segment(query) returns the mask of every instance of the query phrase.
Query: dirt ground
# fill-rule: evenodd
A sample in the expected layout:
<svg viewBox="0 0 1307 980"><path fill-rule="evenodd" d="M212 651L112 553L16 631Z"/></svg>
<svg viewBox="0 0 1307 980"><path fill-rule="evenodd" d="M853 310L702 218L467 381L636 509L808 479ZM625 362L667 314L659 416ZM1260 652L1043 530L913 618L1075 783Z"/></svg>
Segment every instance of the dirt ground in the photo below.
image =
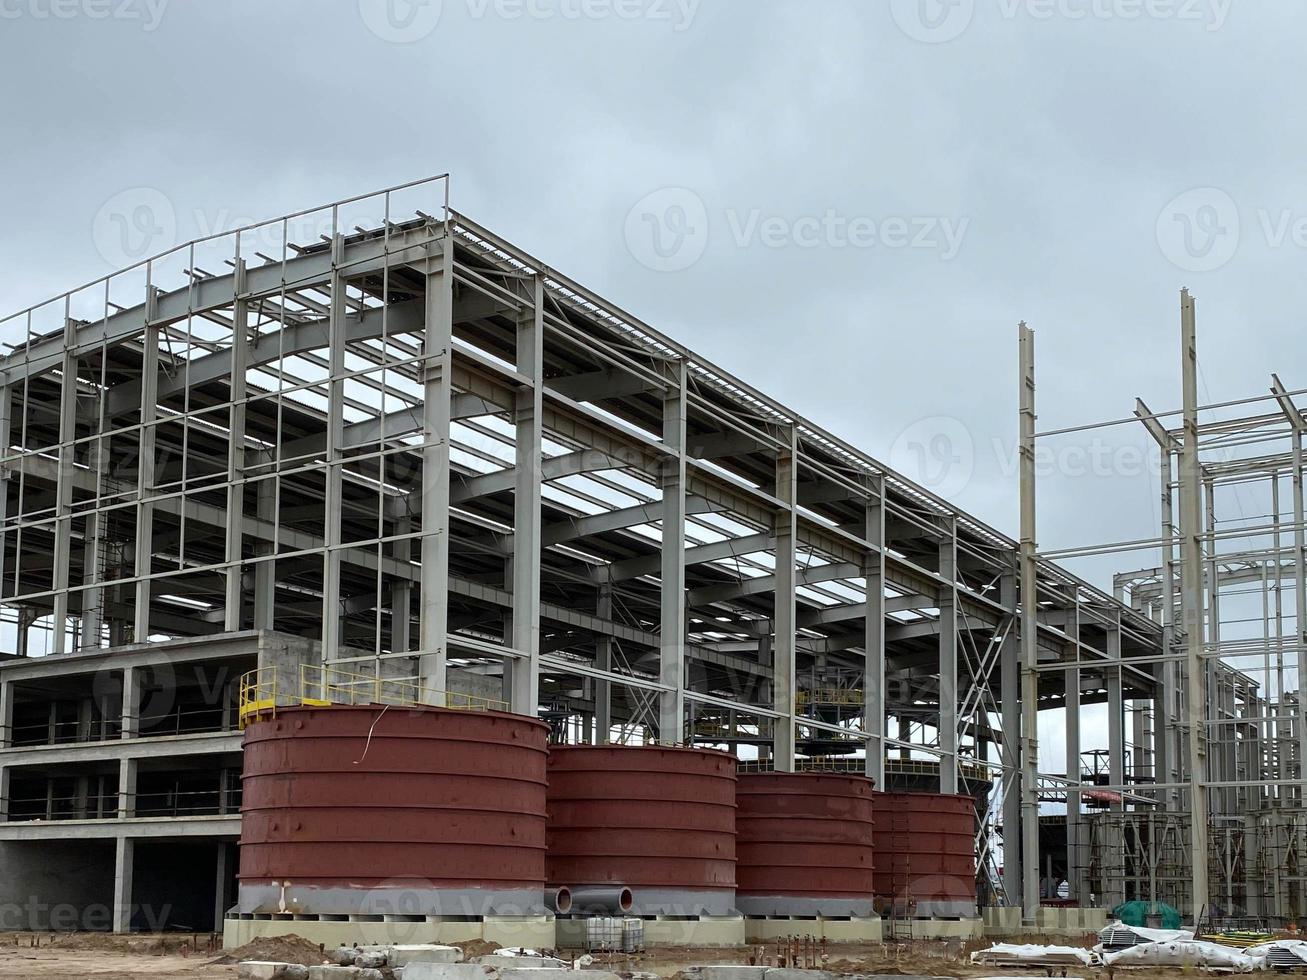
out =
<svg viewBox="0 0 1307 980"><path fill-rule="evenodd" d="M0 976L46 980L214 980L236 977L236 964L211 936L65 934L0 934ZM991 945L988 941L937 941L920 940L872 944L829 944L825 968L841 973L867 973L970 978L1014 973L1007 968L977 967L968 962L971 951ZM700 963L747 963L761 955L774 964L777 946L773 945L736 949L660 947L635 956L596 956L594 966L619 972L646 971L669 979L689 965ZM313 944L289 939L265 942L247 958L269 958L315 963ZM1129 980L1172 980L1184 971L1130 971ZM1069 969L1069 974L1089 980L1102 972L1091 969ZM1042 971L1027 971L1032 979L1044 976ZM468 951L469 955L487 951L483 947Z"/></svg>

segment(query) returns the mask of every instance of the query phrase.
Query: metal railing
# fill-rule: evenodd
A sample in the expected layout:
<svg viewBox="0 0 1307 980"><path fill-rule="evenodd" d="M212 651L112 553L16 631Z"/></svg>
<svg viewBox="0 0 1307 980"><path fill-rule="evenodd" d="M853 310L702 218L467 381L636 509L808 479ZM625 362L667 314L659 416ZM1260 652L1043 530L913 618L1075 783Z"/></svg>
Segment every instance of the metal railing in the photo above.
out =
<svg viewBox="0 0 1307 980"><path fill-rule="evenodd" d="M242 729L251 719L266 715L274 717L278 708L296 706L363 705L384 705L402 707L439 707L462 710L485 711L506 711L510 708L506 701L457 692L435 690L426 687L413 678L390 678L347 671L331 665L301 664L291 677L275 666L256 669L243 675L240 682L239 717Z"/></svg>

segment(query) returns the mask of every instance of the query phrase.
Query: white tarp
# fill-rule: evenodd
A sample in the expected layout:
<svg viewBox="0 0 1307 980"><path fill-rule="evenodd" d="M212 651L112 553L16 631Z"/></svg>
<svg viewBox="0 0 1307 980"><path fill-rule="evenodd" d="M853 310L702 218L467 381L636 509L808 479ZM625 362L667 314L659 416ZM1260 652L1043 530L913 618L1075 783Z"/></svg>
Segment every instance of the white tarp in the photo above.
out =
<svg viewBox="0 0 1307 980"><path fill-rule="evenodd" d="M1123 930L1131 932L1143 941L1152 942L1162 942L1185 941L1194 939L1194 932L1186 930L1177 930L1157 929L1125 925L1118 921L1110 922L1100 933L1100 936L1111 930Z"/></svg>
<svg viewBox="0 0 1307 980"><path fill-rule="evenodd" d="M998 943L986 949L971 953L971 963L976 964L1003 962L1026 961L1038 963L1061 962L1094 965L1098 962L1097 956L1090 950L1079 947L1031 944L1012 944Z"/></svg>
<svg viewBox="0 0 1307 980"><path fill-rule="evenodd" d="M1115 952L1103 953L1103 960L1107 966L1193 966L1222 968L1240 972L1251 972L1257 965L1253 957L1244 951L1210 942L1191 940L1175 940L1163 942L1147 942Z"/></svg>
<svg viewBox="0 0 1307 980"><path fill-rule="evenodd" d="M1254 961L1258 969L1269 969L1276 965L1267 962L1273 952L1285 954L1281 957L1277 957L1283 962L1289 957L1293 957L1307 964L1307 941L1286 939L1273 941L1248 948L1246 952Z"/></svg>

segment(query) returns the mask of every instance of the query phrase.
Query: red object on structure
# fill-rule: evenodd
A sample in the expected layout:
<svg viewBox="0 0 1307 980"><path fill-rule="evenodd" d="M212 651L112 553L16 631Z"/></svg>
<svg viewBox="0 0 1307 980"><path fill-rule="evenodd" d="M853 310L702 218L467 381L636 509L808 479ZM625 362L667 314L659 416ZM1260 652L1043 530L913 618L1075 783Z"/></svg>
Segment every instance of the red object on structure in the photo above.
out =
<svg viewBox="0 0 1307 980"><path fill-rule="evenodd" d="M975 801L968 796L911 792L877 792L874 797L877 816L875 846L877 896L910 914L926 916L974 915L976 903L975 837L976 819Z"/></svg>
<svg viewBox="0 0 1307 980"><path fill-rule="evenodd" d="M741 773L737 788L737 906L747 915L799 915L866 916L872 914L874 845L873 840L873 781L863 776L810 773Z"/></svg>
<svg viewBox="0 0 1307 980"><path fill-rule="evenodd" d="M530 718L506 713L429 708L335 705L285 708L246 727L240 857L241 911L269 911L269 904L287 905L285 911L325 913L374 910L416 914L482 914L495 908L542 906L544 881L547 725ZM380 908L367 893L404 891L403 908Z"/></svg>
<svg viewBox="0 0 1307 980"><path fill-rule="evenodd" d="M547 879L550 886L577 890L627 885L633 893L634 910L642 914L723 914L733 907L736 879L736 759L716 750L677 747L568 745L550 748L548 790Z"/></svg>

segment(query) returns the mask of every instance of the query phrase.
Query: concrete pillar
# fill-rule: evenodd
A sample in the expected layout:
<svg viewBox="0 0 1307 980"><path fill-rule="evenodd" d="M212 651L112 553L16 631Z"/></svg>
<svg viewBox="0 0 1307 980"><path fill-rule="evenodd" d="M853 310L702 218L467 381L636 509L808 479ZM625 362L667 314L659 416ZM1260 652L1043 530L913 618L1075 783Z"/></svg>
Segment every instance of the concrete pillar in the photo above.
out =
<svg viewBox="0 0 1307 980"><path fill-rule="evenodd" d="M214 922L214 932L221 932L225 916L228 906L228 899L227 890L230 877L230 847L225 841L218 841L217 848L215 879Z"/></svg>
<svg viewBox="0 0 1307 980"><path fill-rule="evenodd" d="M685 578L687 376L684 359L669 364L670 383L663 402L663 443L673 455L663 460L660 478L663 508L661 553L660 682L671 689L662 693L659 699L659 737L663 742L680 743L684 741L685 711L685 644L687 628Z"/></svg>
<svg viewBox="0 0 1307 980"><path fill-rule="evenodd" d="M133 738L139 734L142 677L140 667L128 666L123 669L122 705L122 719L121 738Z"/></svg>
<svg viewBox="0 0 1307 980"><path fill-rule="evenodd" d="M0 749L10 748L13 742L13 723L15 686L12 681L0 681Z"/></svg>
<svg viewBox="0 0 1307 980"><path fill-rule="evenodd" d="M136 808L136 790L138 766L138 760L130 758L120 760L119 771L118 794L118 811L117 815L119 819L127 819L135 816Z"/></svg>
<svg viewBox="0 0 1307 980"><path fill-rule="evenodd" d="M530 382L517 390L514 415L515 435L515 480L512 579L512 646L518 657L509 667L511 674L511 711L535 718L539 708L540 620L540 568L542 541L541 491L543 456L543 396L544 280L537 274L531 282L530 304L521 310L516 322L516 368Z"/></svg>
<svg viewBox="0 0 1307 980"><path fill-rule="evenodd" d="M116 839L113 917L113 931L118 934L129 933L131 929L133 880L134 840L124 836Z"/></svg>

